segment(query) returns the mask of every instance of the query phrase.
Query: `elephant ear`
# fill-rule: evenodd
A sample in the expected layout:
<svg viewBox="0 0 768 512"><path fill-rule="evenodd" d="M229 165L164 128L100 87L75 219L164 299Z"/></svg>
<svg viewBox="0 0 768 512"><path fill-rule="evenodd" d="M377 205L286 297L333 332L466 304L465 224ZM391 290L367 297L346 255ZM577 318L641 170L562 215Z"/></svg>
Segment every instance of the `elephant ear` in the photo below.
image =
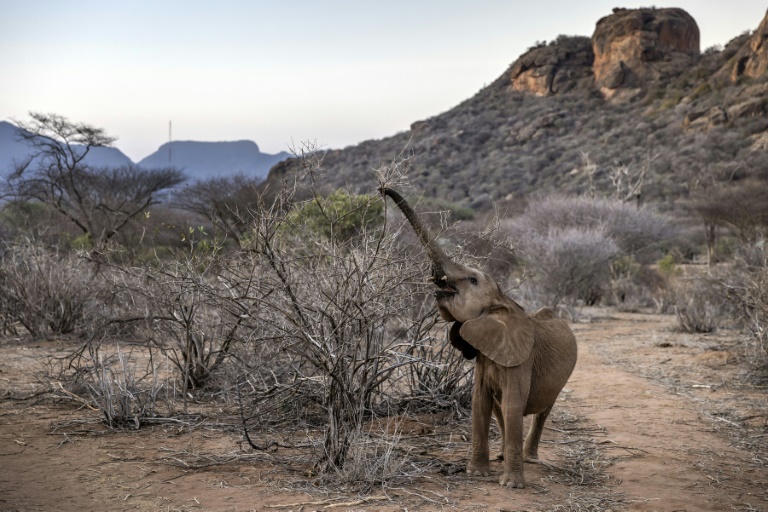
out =
<svg viewBox="0 0 768 512"><path fill-rule="evenodd" d="M461 336L481 353L499 365L507 367L517 366L525 362L530 356L534 341L534 330L532 322L521 309L517 310L505 305L494 308L487 313L477 318L464 322L460 329Z"/></svg>

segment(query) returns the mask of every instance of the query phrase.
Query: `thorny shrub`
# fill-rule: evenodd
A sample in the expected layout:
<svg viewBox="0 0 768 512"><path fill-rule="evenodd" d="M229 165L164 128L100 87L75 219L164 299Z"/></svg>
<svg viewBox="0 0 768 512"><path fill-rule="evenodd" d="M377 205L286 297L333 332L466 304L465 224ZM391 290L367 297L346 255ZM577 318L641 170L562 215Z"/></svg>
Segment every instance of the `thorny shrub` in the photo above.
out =
<svg viewBox="0 0 768 512"><path fill-rule="evenodd" d="M159 376L160 366L151 361L147 375L140 375L135 363L130 360L130 354L116 346L116 361L97 350L91 352L92 360L91 371L86 374L85 382L92 401L101 412L107 425L113 428L127 427L139 428L145 420L155 417L159 405L160 395L165 383Z"/></svg>
<svg viewBox="0 0 768 512"><path fill-rule="evenodd" d="M253 328L248 311L250 303L244 302L243 294L249 294L254 280L246 261L243 269L241 260L235 257L226 269L221 264L228 258L216 247L210 247L170 260L158 259L137 267L129 266L115 266L105 274L123 305L123 316L115 321L134 324L137 335L162 351L175 368L181 386L184 391L206 387L214 373L223 367L233 345L245 342Z"/></svg>
<svg viewBox="0 0 768 512"><path fill-rule="evenodd" d="M15 324L21 325L33 338L74 333L87 327L88 320L101 310L105 290L101 280L97 278L92 266L76 254L66 253L35 243L22 240L7 247L0 257L0 315L4 330L15 330Z"/></svg>
<svg viewBox="0 0 768 512"><path fill-rule="evenodd" d="M112 425L140 424L150 411L157 389L152 379L132 379L126 360L108 361L85 355L99 353L98 341L118 332L130 332L133 343L147 343L143 349L151 356L159 351L184 400L196 391L224 381L241 396L244 425L256 435L277 417L296 423L296 418L315 414L324 432L316 463L319 473L340 475L349 457L373 446L368 441L358 448L364 423L371 419L433 398L433 407L458 409L467 405L471 378L462 360L444 348L431 350L427 345L435 343L436 315L433 300L425 300L423 276L427 274L427 259L403 242L408 226L386 220L382 198L338 192L332 204L317 193L320 170L309 153L307 171L282 184L270 201L259 201L249 216L252 222L236 248L190 242L187 255L159 256L135 264L122 263L118 254L102 255L98 261L99 276L111 289L108 309L98 324L104 328L71 359L81 395L86 392Z"/></svg>
<svg viewBox="0 0 768 512"><path fill-rule="evenodd" d="M272 203L262 202L241 253L229 256L222 264L223 269L230 270L234 261L247 261L251 274L248 294L240 290L239 280L232 282L234 296L241 297L254 326L248 343L258 351L272 352L273 368L259 365L247 368L244 378L255 391L252 400L258 404L275 400L283 404L291 400L314 403L322 411L324 434L320 460L316 461L319 472L336 474L345 464L364 421L379 412L386 413L393 393L403 393L390 380L415 361L408 354L409 347L428 338L436 315L432 303L425 307L423 290L427 259L414 256L411 248L401 243L404 225L392 225L375 212L381 212L383 198L336 193L331 203L317 193L323 169L311 150L303 156L304 169L284 184Z"/></svg>
<svg viewBox="0 0 768 512"><path fill-rule="evenodd" d="M524 284L528 294L540 305L555 307L565 302L572 304L578 301L591 305L598 303L602 298L609 281L611 262L618 256L618 249L615 243L600 232L573 228L562 230L552 230L544 234L532 233L522 243L520 250L527 263L526 269L531 278Z"/></svg>
<svg viewBox="0 0 768 512"><path fill-rule="evenodd" d="M685 279L677 279L671 287L672 302L681 328L688 332L711 332L727 322L731 322L748 332L749 336L745 342L745 355L755 370L759 379L768 378L768 248L763 244L759 244L744 246L738 249L732 262L718 264L705 273Z"/></svg>
<svg viewBox="0 0 768 512"><path fill-rule="evenodd" d="M406 349L405 356L413 358L413 363L405 368L404 373L406 388L410 391L400 399L400 403L410 411L423 412L435 412L441 410L451 410L460 416L470 409L471 403L474 365L465 360L461 353L447 342L448 333L444 331L439 339L432 337L420 343L415 343Z"/></svg>
<svg viewBox="0 0 768 512"><path fill-rule="evenodd" d="M731 266L723 266L714 272L713 281L729 304L729 311L736 321L751 334L750 339L746 344L745 351L761 379L768 378L768 246L764 243L741 248L737 253Z"/></svg>
<svg viewBox="0 0 768 512"><path fill-rule="evenodd" d="M666 217L649 209L613 199L593 198L582 196L569 197L561 196L554 196L531 202L523 215L507 224L511 232L521 238L530 233L546 234L553 230L581 229L587 231L598 231L616 244L621 254L639 257L653 253L659 242L666 240L673 236L677 230Z"/></svg>
<svg viewBox="0 0 768 512"><path fill-rule="evenodd" d="M362 427L352 434L350 444L350 449L344 465L335 469L333 476L346 483L360 486L369 489L375 486L384 484L401 475L404 467L408 461L409 450L403 450L401 439L402 435L398 423L393 420L385 423L380 430Z"/></svg>
<svg viewBox="0 0 768 512"><path fill-rule="evenodd" d="M700 276L687 279L679 279L672 289L672 297L673 307L680 327L683 331L693 333L706 333L715 331L728 316L727 311L728 304L725 297L717 285L710 279L704 276Z"/></svg>

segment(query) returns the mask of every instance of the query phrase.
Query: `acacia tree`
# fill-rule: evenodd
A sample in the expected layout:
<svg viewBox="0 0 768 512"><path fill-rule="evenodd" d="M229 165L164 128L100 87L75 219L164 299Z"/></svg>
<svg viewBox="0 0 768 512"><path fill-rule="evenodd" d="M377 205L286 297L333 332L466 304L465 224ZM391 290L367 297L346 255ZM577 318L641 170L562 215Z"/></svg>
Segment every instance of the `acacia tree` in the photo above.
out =
<svg viewBox="0 0 768 512"><path fill-rule="evenodd" d="M255 215L264 199L258 188L260 178L240 174L230 177L215 177L195 182L184 187L177 197L175 207L203 216L215 230L232 239L240 246L243 238L249 231Z"/></svg>
<svg viewBox="0 0 768 512"><path fill-rule="evenodd" d="M77 123L57 114L30 113L31 122L17 122L19 136L32 150L29 157L17 164L11 173L5 177L4 195L18 201L43 203L63 216L94 242L102 242L110 239L131 221L157 201L158 194L183 182L185 176L174 168L146 169L131 165L118 167L92 167L86 163L86 157L93 148L110 146L116 139L106 134L104 130L84 123Z"/></svg>
<svg viewBox="0 0 768 512"><path fill-rule="evenodd" d="M724 183L698 190L693 194L689 204L690 208L698 214L705 224L708 255L708 262L712 262L714 255L716 226L727 226L742 244L753 244L768 234L768 182L754 178L735 182Z"/></svg>

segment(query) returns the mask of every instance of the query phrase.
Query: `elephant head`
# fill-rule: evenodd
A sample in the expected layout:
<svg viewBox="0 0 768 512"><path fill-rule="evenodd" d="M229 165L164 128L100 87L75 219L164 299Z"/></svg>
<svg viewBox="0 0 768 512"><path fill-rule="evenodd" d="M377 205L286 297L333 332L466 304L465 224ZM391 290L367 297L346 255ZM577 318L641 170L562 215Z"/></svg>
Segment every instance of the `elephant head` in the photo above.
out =
<svg viewBox="0 0 768 512"><path fill-rule="evenodd" d="M533 327L523 308L504 294L497 283L485 272L457 263L450 259L430 234L416 213L407 202L397 191L383 187L380 192L392 198L410 223L432 262L432 281L436 287L434 293L440 314L446 321L455 322L450 332L450 342L466 356L471 359L479 352L500 365L508 367L517 366L528 359L533 345Z"/></svg>

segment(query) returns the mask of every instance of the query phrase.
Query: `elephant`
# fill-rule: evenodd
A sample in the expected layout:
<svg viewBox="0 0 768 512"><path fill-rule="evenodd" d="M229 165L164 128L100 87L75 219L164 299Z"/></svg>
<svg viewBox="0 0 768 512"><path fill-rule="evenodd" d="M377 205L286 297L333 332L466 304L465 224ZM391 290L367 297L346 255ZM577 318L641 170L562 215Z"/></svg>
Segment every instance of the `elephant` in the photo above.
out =
<svg viewBox="0 0 768 512"><path fill-rule="evenodd" d="M576 364L577 354L576 339L566 321L556 317L551 309L545 307L530 315L512 299L503 293L500 287L487 273L452 261L431 236L416 213L399 193L391 188L381 187L380 193L393 199L413 228L431 260L435 299L439 313L447 322L452 322L448 340L468 359L476 359L471 412L471 457L465 472L473 476L489 476L490 472L488 439L491 415L497 420L502 438L503 473L500 478L500 485L514 488L525 488L523 462L527 459L538 459L538 447L545 422L560 392L568 380ZM523 418L527 415L534 415L528 434L523 444Z"/></svg>

